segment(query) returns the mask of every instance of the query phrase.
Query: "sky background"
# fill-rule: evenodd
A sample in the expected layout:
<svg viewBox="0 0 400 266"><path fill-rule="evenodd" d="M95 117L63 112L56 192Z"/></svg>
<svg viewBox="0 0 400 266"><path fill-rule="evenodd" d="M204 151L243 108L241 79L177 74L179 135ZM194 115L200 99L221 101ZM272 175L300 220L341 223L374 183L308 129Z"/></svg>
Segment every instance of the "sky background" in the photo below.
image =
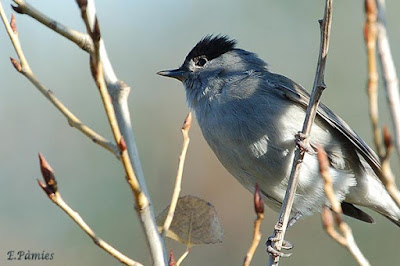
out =
<svg viewBox="0 0 400 266"><path fill-rule="evenodd" d="M269 64L271 70L292 78L310 91L313 82L319 46L319 27L317 21L323 15L324 1L221 0L121 1L97 1L98 18L108 53L118 77L132 87L129 102L134 130L145 175L156 214L169 205L182 141L180 129L188 110L182 85L178 81L156 76L156 71L178 67L192 47L206 34L225 34L237 40L239 47L256 53ZM100 249L58 208L52 204L37 185L36 178L41 178L38 165L37 153L42 152L54 169L62 196L102 238L139 262L149 265L149 260L140 226L133 208L132 195L126 183L122 167L112 154L94 144L76 130L68 126L64 117L21 75L10 65L9 56L16 57L3 26L0 26L0 114L2 142L0 152L0 265L118 265L117 261ZM191 139L184 175L182 194L198 196L212 203L216 208L225 232L224 242L220 244L195 246L183 265L240 265L251 241L254 218L252 196L223 168L205 142L195 122L190 133ZM108 138L112 137L98 93L89 71L89 56L72 43L24 15L17 15L17 26L25 54L37 78L48 88L85 123ZM366 56L363 35L364 11L363 1L334 1L331 42L326 72L327 89L322 96L323 102L344 119L371 145L372 141L368 115L366 89ZM293 257L282 260L282 265L355 265L349 253L329 238L322 228L319 214L298 222L285 237L295 245ZM400 229L381 216L370 211L376 221L374 226L346 218L361 249L372 265L396 265L399 260ZM77 30L85 30L75 1L43 1L29 1L41 11L60 22ZM386 1L388 33L396 66L400 65L399 1ZM267 260L264 243L273 230L278 214L267 208L262 229L263 237L254 259L254 265L265 265ZM5 255L11 250L54 253L54 260L45 262L20 261L8 262ZM380 89L380 108L381 122L391 126L384 94ZM167 241L168 250L173 249L177 258L185 250L183 245ZM392 159L395 174L399 174L398 159L396 154ZM10 1L3 1L7 14L11 14Z"/></svg>

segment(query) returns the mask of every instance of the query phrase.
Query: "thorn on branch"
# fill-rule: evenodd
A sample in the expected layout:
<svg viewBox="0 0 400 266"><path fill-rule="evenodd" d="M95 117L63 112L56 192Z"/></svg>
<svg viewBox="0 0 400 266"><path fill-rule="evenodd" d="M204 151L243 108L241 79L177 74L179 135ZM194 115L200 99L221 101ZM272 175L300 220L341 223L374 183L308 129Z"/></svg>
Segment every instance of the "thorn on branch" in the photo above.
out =
<svg viewBox="0 0 400 266"><path fill-rule="evenodd" d="M17 34L17 29L15 15L13 14L12 13L11 18L10 25L14 34Z"/></svg>
<svg viewBox="0 0 400 266"><path fill-rule="evenodd" d="M41 170L42 175L45 181L45 183L41 182L43 181L38 180L38 182L41 187L46 193L49 197L50 197L55 194L58 190L57 183L55 178L53 169L45 159L41 153L39 153L40 168Z"/></svg>
<svg viewBox="0 0 400 266"><path fill-rule="evenodd" d="M10 58L11 62L15 69L19 72L21 72L22 68L19 62L15 59L11 57Z"/></svg>

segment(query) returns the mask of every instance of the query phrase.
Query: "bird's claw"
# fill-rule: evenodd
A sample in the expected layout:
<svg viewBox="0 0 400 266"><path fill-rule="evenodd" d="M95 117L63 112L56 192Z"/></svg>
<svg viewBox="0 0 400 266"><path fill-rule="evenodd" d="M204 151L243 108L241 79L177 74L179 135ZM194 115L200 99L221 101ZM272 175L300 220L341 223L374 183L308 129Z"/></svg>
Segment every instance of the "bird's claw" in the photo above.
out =
<svg viewBox="0 0 400 266"><path fill-rule="evenodd" d="M295 141L298 146L302 151L306 152L311 155L315 155L317 153L313 146L309 143L304 142L304 141L307 137L308 136L302 133L303 132L298 132L295 136Z"/></svg>
<svg viewBox="0 0 400 266"><path fill-rule="evenodd" d="M266 244L267 246L267 252L270 256L279 257L289 257L293 254L291 253L287 253L287 254L276 250L274 246L273 247L273 243L276 243L278 240L279 239L271 236L269 236ZM293 248L293 246L289 241L283 240L281 248L287 250L289 250Z"/></svg>

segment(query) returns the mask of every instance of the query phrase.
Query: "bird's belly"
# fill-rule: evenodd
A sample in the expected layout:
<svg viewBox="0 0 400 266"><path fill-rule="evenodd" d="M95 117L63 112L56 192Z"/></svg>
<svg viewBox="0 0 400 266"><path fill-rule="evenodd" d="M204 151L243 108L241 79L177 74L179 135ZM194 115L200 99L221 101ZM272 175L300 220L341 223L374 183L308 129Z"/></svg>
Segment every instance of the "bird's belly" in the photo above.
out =
<svg viewBox="0 0 400 266"><path fill-rule="evenodd" d="M210 134L203 132L204 136L221 163L244 187L253 192L257 182L264 196L265 203L273 209L279 210L284 199L285 194L292 166L295 146L294 138L281 142L277 145L274 141L265 136L261 137L257 141L249 142L232 138L227 134L222 139L215 130ZM292 212L301 212L304 216L320 210L326 202L325 196L323 190L323 181L319 174L318 162L316 155L306 154L304 158L300 173L299 181ZM354 179L352 173L345 173L331 168L331 173L334 179L334 187L341 187L336 191L338 197L343 199L350 186L354 185Z"/></svg>

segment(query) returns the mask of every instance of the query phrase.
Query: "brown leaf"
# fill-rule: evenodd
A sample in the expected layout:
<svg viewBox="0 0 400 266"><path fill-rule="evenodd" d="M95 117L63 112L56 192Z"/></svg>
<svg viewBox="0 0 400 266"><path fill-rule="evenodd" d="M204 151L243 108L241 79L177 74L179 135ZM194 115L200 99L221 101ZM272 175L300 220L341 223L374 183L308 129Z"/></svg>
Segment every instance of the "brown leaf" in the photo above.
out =
<svg viewBox="0 0 400 266"><path fill-rule="evenodd" d="M167 237L190 246L197 244L209 244L222 242L223 234L223 229L219 220L214 206L208 202L193 196L184 196L179 198L175 212L174 218L167 233ZM169 209L169 205L165 210L160 213L156 219L159 227L161 229L166 218Z"/></svg>

